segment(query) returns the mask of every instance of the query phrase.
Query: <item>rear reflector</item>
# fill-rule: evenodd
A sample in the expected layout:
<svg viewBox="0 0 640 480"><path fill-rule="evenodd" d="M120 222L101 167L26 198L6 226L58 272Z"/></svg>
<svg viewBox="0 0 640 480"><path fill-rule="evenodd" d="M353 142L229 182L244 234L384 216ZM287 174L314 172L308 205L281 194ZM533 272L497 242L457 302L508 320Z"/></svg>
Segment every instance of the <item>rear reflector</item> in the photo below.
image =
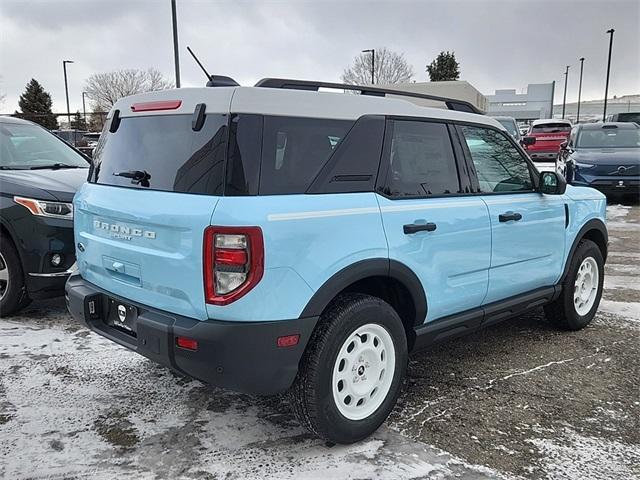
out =
<svg viewBox="0 0 640 480"><path fill-rule="evenodd" d="M299 333L294 335L282 336L277 338L277 346L280 347L289 347L297 345L299 342L300 337Z"/></svg>
<svg viewBox="0 0 640 480"><path fill-rule="evenodd" d="M136 103L131 106L131 110L134 112L157 111L164 110L174 110L180 107L182 102L179 100L171 100L169 101L156 101L150 102Z"/></svg>
<svg viewBox="0 0 640 480"><path fill-rule="evenodd" d="M198 344L197 340L186 337L185 337L180 336L176 337L176 345L181 348L188 350L195 351L198 349Z"/></svg>

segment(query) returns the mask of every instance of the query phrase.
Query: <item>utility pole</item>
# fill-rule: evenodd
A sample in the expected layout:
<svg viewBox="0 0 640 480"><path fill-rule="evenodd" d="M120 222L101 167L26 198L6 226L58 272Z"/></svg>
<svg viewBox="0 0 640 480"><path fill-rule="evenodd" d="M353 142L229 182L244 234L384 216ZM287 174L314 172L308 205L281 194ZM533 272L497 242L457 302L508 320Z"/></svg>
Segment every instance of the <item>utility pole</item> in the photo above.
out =
<svg viewBox="0 0 640 480"><path fill-rule="evenodd" d="M606 119L607 105L607 100L609 83L610 73L611 57L612 53L613 35L615 31L613 28L605 32L610 34L609 51L608 55L608 59L605 90L604 100L603 121L607 120Z"/></svg>
<svg viewBox="0 0 640 480"><path fill-rule="evenodd" d="M583 66L585 58L583 56L579 59L581 64L580 67L580 73L579 86L578 99L577 112L576 123L579 123L580 116L581 94L582 83L583 75Z"/></svg>
<svg viewBox="0 0 640 480"><path fill-rule="evenodd" d="M69 63L74 63L73 61L65 60L63 60L63 68L64 76L65 90L66 100L67 114L69 126L70 129L71 127L70 111L69 102L68 86L67 75L66 64Z"/></svg>
<svg viewBox="0 0 640 480"><path fill-rule="evenodd" d="M175 74L175 82L176 88L180 88L180 79L179 56L179 51L178 40L177 25L176 0L171 0L172 21L173 37L174 54Z"/></svg>
<svg viewBox="0 0 640 480"><path fill-rule="evenodd" d="M367 49L362 51L362 53L370 53L371 55L371 84L374 85L375 83L375 76L374 78L375 72L375 49Z"/></svg>
<svg viewBox="0 0 640 480"><path fill-rule="evenodd" d="M83 91L82 94L82 101L83 111L83 115L85 126L85 127L87 126L86 109L85 102L85 98L86 92Z"/></svg>
<svg viewBox="0 0 640 480"><path fill-rule="evenodd" d="M566 118L565 117L566 96L567 92L568 72L568 71L570 67L569 65L566 66L565 77L564 93L563 100L562 115L562 119Z"/></svg>

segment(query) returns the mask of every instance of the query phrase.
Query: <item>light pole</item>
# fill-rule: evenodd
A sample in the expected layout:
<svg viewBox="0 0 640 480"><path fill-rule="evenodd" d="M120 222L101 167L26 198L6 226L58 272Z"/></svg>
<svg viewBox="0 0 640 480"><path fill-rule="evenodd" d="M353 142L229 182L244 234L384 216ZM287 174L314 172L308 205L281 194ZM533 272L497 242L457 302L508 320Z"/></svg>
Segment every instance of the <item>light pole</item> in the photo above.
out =
<svg viewBox="0 0 640 480"><path fill-rule="evenodd" d="M87 126L86 109L85 102L85 98L86 92L83 91L82 94L82 100L83 112L83 116L85 125L85 129Z"/></svg>
<svg viewBox="0 0 640 480"><path fill-rule="evenodd" d="M566 96L567 92L568 72L568 71L570 67L569 65L566 66L565 77L564 93L563 100L562 115L562 119L566 118L565 117Z"/></svg>
<svg viewBox="0 0 640 480"><path fill-rule="evenodd" d="M371 55L371 81L372 85L375 84L375 80L374 76L375 72L375 49L365 49L367 50L362 50L362 53L370 53Z"/></svg>
<svg viewBox="0 0 640 480"><path fill-rule="evenodd" d="M67 79L67 75L66 64L69 63L74 63L73 61L65 60L63 60L63 70L64 74L65 92L66 98L67 116L68 118L69 128L71 128L70 110L69 103L68 84Z"/></svg>
<svg viewBox="0 0 640 480"><path fill-rule="evenodd" d="M581 93L583 74L583 67L585 58L583 56L579 59L581 64L580 67L580 73L579 86L578 99L577 112L576 123L579 123L580 113L581 97Z"/></svg>
<svg viewBox="0 0 640 480"><path fill-rule="evenodd" d="M613 35L615 31L613 28L605 32L610 34L610 39L608 57L607 71L606 80L604 101L603 122L606 118L607 106L607 101L608 91L610 72L611 59L613 39Z"/></svg>
<svg viewBox="0 0 640 480"><path fill-rule="evenodd" d="M176 88L180 88L180 79L179 56L178 37L177 26L176 1L177 0L171 0L172 21L173 37L174 54L175 74L175 78Z"/></svg>

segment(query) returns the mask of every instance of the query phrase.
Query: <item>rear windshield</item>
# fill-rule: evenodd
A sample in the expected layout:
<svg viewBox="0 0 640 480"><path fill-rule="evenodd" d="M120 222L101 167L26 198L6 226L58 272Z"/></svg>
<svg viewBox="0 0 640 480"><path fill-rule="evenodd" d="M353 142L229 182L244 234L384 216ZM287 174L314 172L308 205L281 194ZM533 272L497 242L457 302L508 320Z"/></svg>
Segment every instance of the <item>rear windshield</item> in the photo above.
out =
<svg viewBox="0 0 640 480"><path fill-rule="evenodd" d="M640 129L635 128L631 129L611 128L601 128L599 129L583 129L580 133L577 140L577 148L636 148L640 147Z"/></svg>
<svg viewBox="0 0 640 480"><path fill-rule="evenodd" d="M132 188L139 188L186 193L218 195L222 193L227 131L228 116L220 114L207 114L202 128L198 131L192 131L192 115L179 115L128 117L122 118L118 129L113 133L108 133L109 121L94 153L94 169L91 181L99 184Z"/></svg>
<svg viewBox="0 0 640 480"><path fill-rule="evenodd" d="M536 125L532 127L531 133L568 133L571 129L571 125L564 123L548 123L540 125Z"/></svg>
<svg viewBox="0 0 640 480"><path fill-rule="evenodd" d="M629 112L625 113L620 113L616 115L613 116L616 117L616 121L623 122L632 122L639 123L640 125L640 113L636 112Z"/></svg>

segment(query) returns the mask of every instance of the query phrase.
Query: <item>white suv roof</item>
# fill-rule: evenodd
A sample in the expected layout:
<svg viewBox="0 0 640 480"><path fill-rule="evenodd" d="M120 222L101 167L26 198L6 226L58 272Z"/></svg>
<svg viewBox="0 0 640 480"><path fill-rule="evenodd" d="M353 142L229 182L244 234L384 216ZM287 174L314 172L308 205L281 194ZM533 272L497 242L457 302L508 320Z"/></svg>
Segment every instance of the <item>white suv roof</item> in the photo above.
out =
<svg viewBox="0 0 640 480"><path fill-rule="evenodd" d="M438 108L422 107L403 99L377 96L277 88L249 87L203 87L174 89L145 93L122 98L113 106L112 111L119 110L120 118L143 115L192 114L197 104L205 103L207 113L252 113L257 114L354 120L364 115L398 115L464 121L489 125L504 130L500 123L488 116ZM131 107L134 103L178 100L182 102L177 109L141 112L133 112Z"/></svg>

